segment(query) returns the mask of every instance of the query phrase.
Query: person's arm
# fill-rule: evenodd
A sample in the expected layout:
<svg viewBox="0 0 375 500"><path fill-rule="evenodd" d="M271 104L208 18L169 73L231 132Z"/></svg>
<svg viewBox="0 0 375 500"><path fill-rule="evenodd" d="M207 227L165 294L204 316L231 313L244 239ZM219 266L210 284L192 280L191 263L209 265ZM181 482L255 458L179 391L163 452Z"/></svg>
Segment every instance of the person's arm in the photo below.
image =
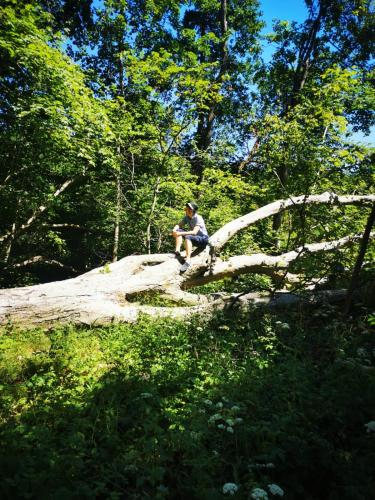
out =
<svg viewBox="0 0 375 500"><path fill-rule="evenodd" d="M175 234L178 229L183 229L184 225L185 225L184 220L183 218L179 223L174 226L172 230L172 235L174 232ZM180 232L179 233L180 235Z"/></svg>
<svg viewBox="0 0 375 500"><path fill-rule="evenodd" d="M184 220L181 220L180 222L173 227L173 231L175 231L180 228L181 229L183 229L184 225Z"/></svg>
<svg viewBox="0 0 375 500"><path fill-rule="evenodd" d="M197 235L200 229L200 226L198 225L196 225L193 230L189 231L179 231L178 235L179 234L181 236L193 235Z"/></svg>

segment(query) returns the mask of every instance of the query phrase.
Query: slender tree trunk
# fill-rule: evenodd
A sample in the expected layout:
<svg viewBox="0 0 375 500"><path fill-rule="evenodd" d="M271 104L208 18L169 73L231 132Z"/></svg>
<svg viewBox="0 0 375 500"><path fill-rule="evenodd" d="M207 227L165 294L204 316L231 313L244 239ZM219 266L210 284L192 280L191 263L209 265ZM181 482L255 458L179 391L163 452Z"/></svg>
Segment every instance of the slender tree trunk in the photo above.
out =
<svg viewBox="0 0 375 500"><path fill-rule="evenodd" d="M289 171L286 162L278 168L278 177L280 184L281 191L285 194L287 184L289 175ZM276 214L273 218L273 222L272 227L275 232L278 232L281 226L283 218L283 212ZM280 239L277 237L275 244L278 249L280 245Z"/></svg>
<svg viewBox="0 0 375 500"><path fill-rule="evenodd" d="M287 116L289 112L295 107L298 102L299 96L305 85L311 65L311 59L316 46L317 39L317 35L320 29L322 19L325 13L325 9L323 4L324 0L319 0L319 11L316 17L312 22L311 26L304 42L299 50L297 66L294 74L291 94L287 99L285 109L283 115ZM283 195L285 192L289 176L288 164L284 163L277 170L278 176L282 186ZM277 214L273 220L273 228L276 233L280 229L282 222L283 214ZM278 237L276 243L276 247L280 246Z"/></svg>
<svg viewBox="0 0 375 500"><path fill-rule="evenodd" d="M7 243L7 246L5 251L5 255L4 262L7 263L8 263L15 235L16 229L16 224L15 221L12 225L11 234Z"/></svg>
<svg viewBox="0 0 375 500"><path fill-rule="evenodd" d="M216 115L216 103L213 103L207 113L201 113L198 119L197 135L197 147L200 152L205 153L209 148L211 144L214 131L214 126ZM227 69L228 57L228 45L226 36L228 31L227 10L227 0L221 0L220 9L220 21L222 41L221 48L221 56L219 73L216 79L216 82L220 82ZM204 170L204 160L200 154L193 162L193 171L198 177L197 181L198 185L202 182Z"/></svg>
<svg viewBox="0 0 375 500"><path fill-rule="evenodd" d="M148 223L146 233L146 243L147 249L149 256L151 253L151 227L153 216L155 209L157 201L157 197L159 192L160 178L161 177L158 177L154 188L154 192L152 205L150 211Z"/></svg>
<svg viewBox="0 0 375 500"><path fill-rule="evenodd" d="M298 101L298 97L306 82L311 64L311 60L317 41L317 35L320 29L322 20L325 10L322 2L325 0L320 0L320 4L319 11L316 17L312 22L310 29L304 42L299 51L298 61L296 70L294 74L292 90L289 101L287 105L286 114L289 110L294 108Z"/></svg>
<svg viewBox="0 0 375 500"><path fill-rule="evenodd" d="M350 283L347 294L345 308L345 314L349 313L351 306L354 292L358 288L359 282L360 273L365 255L368 245L372 228L374 224L375 220L375 202L369 215L366 226L360 246L357 258L352 275Z"/></svg>
<svg viewBox="0 0 375 500"><path fill-rule="evenodd" d="M116 262L118 258L119 237L120 233L120 224L122 204L121 195L122 197L121 184L121 179L120 172L117 172L116 179L116 211L115 218L114 237L112 257L112 262Z"/></svg>

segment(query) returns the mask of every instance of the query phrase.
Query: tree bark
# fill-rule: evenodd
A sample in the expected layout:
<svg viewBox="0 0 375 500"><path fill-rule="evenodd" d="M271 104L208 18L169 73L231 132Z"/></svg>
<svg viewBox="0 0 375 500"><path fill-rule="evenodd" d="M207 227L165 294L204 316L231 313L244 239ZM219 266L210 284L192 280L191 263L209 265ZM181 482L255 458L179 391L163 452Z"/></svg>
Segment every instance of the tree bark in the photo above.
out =
<svg viewBox="0 0 375 500"><path fill-rule="evenodd" d="M283 271L302 254L323 251L330 251L358 240L360 235L348 236L335 241L312 243L301 248L276 256L261 254L234 256L225 262L220 259L212 260L212 250L218 251L239 231L260 220L303 203L307 204L366 204L375 202L375 195L350 196L338 196L332 193L323 193L322 195L302 196L274 202L228 223L211 236L210 245L200 252L194 252L191 266L185 274L180 274L180 265L173 254L133 255L69 280L21 288L0 290L0 326L10 322L30 327L35 326L50 326L53 322L83 324L102 324L125 321L136 321L140 313L161 316L181 317L203 311L209 312L222 305L222 300L212 300L208 297L185 291L197 285L245 273L261 273L274 276ZM156 294L165 299L178 303L178 307L156 307L138 303ZM296 279L295 275L290 275L291 282Z"/></svg>
<svg viewBox="0 0 375 500"><path fill-rule="evenodd" d="M151 254L151 226L157 201L158 193L159 193L160 177L157 177L157 180L154 189L152 205L150 211L148 219L148 223L146 231L146 245L148 253L149 254Z"/></svg>
<svg viewBox="0 0 375 500"><path fill-rule="evenodd" d="M375 202L368 218L365 230L362 238L358 255L353 272L348 290L345 307L345 314L349 313L351 307L353 295L355 290L358 286L360 273L363 263L365 255L371 235L371 230L375 222Z"/></svg>
<svg viewBox="0 0 375 500"><path fill-rule="evenodd" d="M113 245L112 258L112 262L116 262L118 259L118 252L120 232L120 220L122 204L121 203L121 198L122 194L121 187L121 177L120 172L117 172L116 177L116 208L115 219L114 236Z"/></svg>
<svg viewBox="0 0 375 500"><path fill-rule="evenodd" d="M283 114L286 118L289 112L295 107L306 82L311 65L311 59L317 43L317 36L321 27L322 20L324 17L326 10L325 4L323 0L319 0L319 10L315 18L311 20L309 31L305 34L305 38L299 50L297 62L297 66L294 72L291 92L287 97ZM287 187L289 175L289 170L287 164L283 163L278 167L277 172L283 192L287 192ZM279 231L282 223L282 213L273 216L273 231ZM276 239L276 246L279 247L279 239Z"/></svg>
<svg viewBox="0 0 375 500"><path fill-rule="evenodd" d="M214 131L214 125L217 112L216 103L212 103L208 111L199 115L197 131L197 145L198 151L204 153L207 151L211 144ZM228 24L227 16L228 12L227 0L221 0L220 5L220 10L219 14L222 40L221 45L220 66L218 74L215 80L218 84L222 79L227 70L228 60L228 42L227 40ZM193 160L193 168L194 172L197 176L197 184L201 183L203 179L204 167L204 161L200 154Z"/></svg>

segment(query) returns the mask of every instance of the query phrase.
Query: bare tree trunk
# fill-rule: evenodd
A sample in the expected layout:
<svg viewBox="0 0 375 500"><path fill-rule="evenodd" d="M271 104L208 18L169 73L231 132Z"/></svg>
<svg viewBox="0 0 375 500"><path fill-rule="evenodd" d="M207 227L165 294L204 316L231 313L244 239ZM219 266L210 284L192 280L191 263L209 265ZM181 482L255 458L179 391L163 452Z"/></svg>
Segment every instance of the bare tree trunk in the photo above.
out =
<svg viewBox="0 0 375 500"><path fill-rule="evenodd" d="M368 218L365 230L361 242L359 251L354 268L348 290L345 307L345 314L349 313L351 307L354 291L358 288L360 272L363 264L363 262L370 238L372 228L374 224L375 220L375 204L374 204Z"/></svg>
<svg viewBox="0 0 375 500"><path fill-rule="evenodd" d="M153 216L155 209L157 201L157 197L159 192L160 178L161 177L158 177L155 185L154 190L153 200L149 215L147 228L146 231L146 243L148 254L151 254L151 227Z"/></svg>
<svg viewBox="0 0 375 500"><path fill-rule="evenodd" d="M16 224L15 221L12 225L11 234L7 242L7 246L5 251L5 255L4 262L7 263L8 263L15 235L16 229Z"/></svg>
<svg viewBox="0 0 375 500"><path fill-rule="evenodd" d="M112 257L112 262L116 262L118 258L119 237L120 233L120 226L121 210L122 206L121 199L122 194L121 187L121 181L120 172L117 172L116 179L116 211L115 218L114 239Z"/></svg>

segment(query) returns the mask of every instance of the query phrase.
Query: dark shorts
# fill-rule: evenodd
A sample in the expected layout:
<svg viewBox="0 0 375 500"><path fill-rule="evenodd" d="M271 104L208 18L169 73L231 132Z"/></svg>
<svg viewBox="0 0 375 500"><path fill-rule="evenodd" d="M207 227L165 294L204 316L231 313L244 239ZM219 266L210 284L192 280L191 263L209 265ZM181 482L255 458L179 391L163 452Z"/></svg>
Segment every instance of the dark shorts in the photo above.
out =
<svg viewBox="0 0 375 500"><path fill-rule="evenodd" d="M204 249L206 246L208 242L209 238L208 236L190 235L186 235L188 236L183 236L183 238L191 241L193 245L201 249ZM183 231L182 229L178 229L177 232L179 232Z"/></svg>

